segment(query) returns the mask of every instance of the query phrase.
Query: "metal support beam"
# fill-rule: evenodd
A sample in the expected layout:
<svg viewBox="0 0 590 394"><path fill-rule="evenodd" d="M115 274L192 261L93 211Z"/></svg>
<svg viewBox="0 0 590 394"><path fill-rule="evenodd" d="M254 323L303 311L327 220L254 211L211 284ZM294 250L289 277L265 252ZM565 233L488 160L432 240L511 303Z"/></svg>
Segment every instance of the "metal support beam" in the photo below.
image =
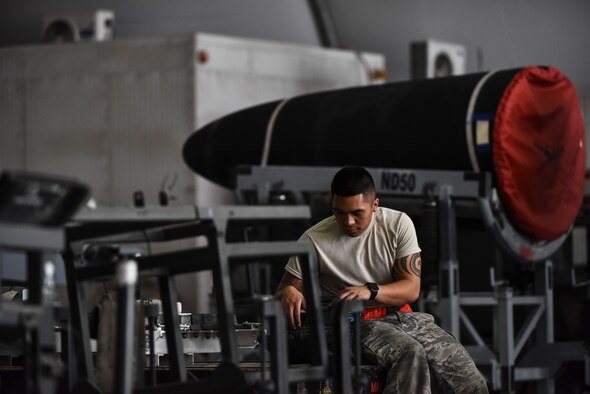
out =
<svg viewBox="0 0 590 394"><path fill-rule="evenodd" d="M438 204L439 208L440 244L440 258L439 262L440 274L439 283L444 283L448 284L445 295L441 285L439 288L440 298L447 298L449 303L449 315L447 319L442 320L442 324L443 328L451 332L454 337L460 340L460 322L459 289L458 266L456 246L457 245L456 218L454 205L451 199L453 190L452 186L446 185L442 185L439 190L439 199Z"/></svg>
<svg viewBox="0 0 590 394"><path fill-rule="evenodd" d="M176 381L182 382L186 381L186 368L182 345L182 341L179 328L180 326L178 314L176 286L174 277L168 276L161 276L158 278L161 295L163 314L165 323L168 328L166 337L169 355L169 360L172 379Z"/></svg>
<svg viewBox="0 0 590 394"><path fill-rule="evenodd" d="M135 320L135 292L137 280L137 263L132 260L122 260L117 265L117 274L116 278L117 286L117 319L116 321L117 333L115 354L114 389L115 394L131 394L133 387L133 352Z"/></svg>
<svg viewBox="0 0 590 394"><path fill-rule="evenodd" d="M330 12L327 0L307 0L320 38L321 45L330 48L339 48L340 46L333 20L331 12Z"/></svg>
<svg viewBox="0 0 590 394"><path fill-rule="evenodd" d="M356 379L360 379L360 366L359 364L353 374L351 363L352 356L350 351L351 347L350 316L356 314L355 324L356 328L355 333L355 338L360 326L358 320L363 309L362 301L358 300L338 302L332 313L332 325L335 329L334 334L334 346L333 373L335 393L351 394L357 390L356 383ZM355 343L356 347L355 356L359 358L360 344Z"/></svg>
<svg viewBox="0 0 590 394"><path fill-rule="evenodd" d="M498 354L501 371L502 388L510 393L514 387L514 365L515 361L514 348L514 328L512 288L501 287L497 289L496 297L499 302L494 312L495 314L494 319L497 329L495 332L495 342Z"/></svg>

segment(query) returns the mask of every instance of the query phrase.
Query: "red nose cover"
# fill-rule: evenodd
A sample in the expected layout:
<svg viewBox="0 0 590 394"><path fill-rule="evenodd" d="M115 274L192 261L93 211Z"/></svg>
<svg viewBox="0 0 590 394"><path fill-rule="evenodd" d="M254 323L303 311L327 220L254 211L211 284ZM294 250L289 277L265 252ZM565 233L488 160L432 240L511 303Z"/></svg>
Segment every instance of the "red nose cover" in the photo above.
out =
<svg viewBox="0 0 590 394"><path fill-rule="evenodd" d="M567 78L555 68L527 67L515 76L505 91L498 107L494 123L493 140L493 158L498 190L507 213L516 227L541 240L553 240L566 232L572 224L582 204L585 167L585 138L584 125L575 88Z"/></svg>

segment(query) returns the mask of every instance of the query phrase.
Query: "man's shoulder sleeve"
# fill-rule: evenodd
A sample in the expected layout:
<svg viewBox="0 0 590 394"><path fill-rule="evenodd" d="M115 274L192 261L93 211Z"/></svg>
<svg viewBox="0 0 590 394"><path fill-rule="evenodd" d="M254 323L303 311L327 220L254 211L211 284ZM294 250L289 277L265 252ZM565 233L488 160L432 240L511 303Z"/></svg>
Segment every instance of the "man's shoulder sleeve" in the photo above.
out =
<svg viewBox="0 0 590 394"><path fill-rule="evenodd" d="M397 258L411 255L417 253L421 251L418 241L415 228L413 223L410 217L406 214L402 212L400 219L398 230L398 243L397 241L398 249L396 254Z"/></svg>
<svg viewBox="0 0 590 394"><path fill-rule="evenodd" d="M296 256L291 256L288 261L285 267L285 270L297 278L302 279L303 275L299 258ZM309 241L310 239L306 232L299 238L298 242L303 241Z"/></svg>

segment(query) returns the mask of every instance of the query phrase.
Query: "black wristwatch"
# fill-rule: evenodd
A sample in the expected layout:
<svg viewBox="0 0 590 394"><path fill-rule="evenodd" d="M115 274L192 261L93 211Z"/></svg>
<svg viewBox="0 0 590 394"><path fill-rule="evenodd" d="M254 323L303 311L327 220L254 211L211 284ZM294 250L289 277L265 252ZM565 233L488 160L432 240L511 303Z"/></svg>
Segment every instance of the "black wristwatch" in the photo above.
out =
<svg viewBox="0 0 590 394"><path fill-rule="evenodd" d="M376 297L378 293L379 289L379 287L376 283L372 282L368 282L364 284L368 287L367 288L371 291L371 294L369 300L374 300Z"/></svg>

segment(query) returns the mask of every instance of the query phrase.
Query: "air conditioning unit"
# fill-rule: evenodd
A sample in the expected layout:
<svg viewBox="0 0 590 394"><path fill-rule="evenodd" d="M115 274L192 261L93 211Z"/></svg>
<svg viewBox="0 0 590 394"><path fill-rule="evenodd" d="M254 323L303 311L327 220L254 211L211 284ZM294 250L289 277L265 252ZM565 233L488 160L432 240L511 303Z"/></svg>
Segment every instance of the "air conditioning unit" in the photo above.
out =
<svg viewBox="0 0 590 394"><path fill-rule="evenodd" d="M463 45L447 42L435 40L428 40L424 41L416 42L411 43L411 79L419 79L452 76L465 74L466 70L466 49Z"/></svg>
<svg viewBox="0 0 590 394"><path fill-rule="evenodd" d="M114 36L114 12L110 10L98 10L93 13L80 15L48 15L43 18L43 28L42 41L48 43L88 41L104 41L111 40Z"/></svg>

